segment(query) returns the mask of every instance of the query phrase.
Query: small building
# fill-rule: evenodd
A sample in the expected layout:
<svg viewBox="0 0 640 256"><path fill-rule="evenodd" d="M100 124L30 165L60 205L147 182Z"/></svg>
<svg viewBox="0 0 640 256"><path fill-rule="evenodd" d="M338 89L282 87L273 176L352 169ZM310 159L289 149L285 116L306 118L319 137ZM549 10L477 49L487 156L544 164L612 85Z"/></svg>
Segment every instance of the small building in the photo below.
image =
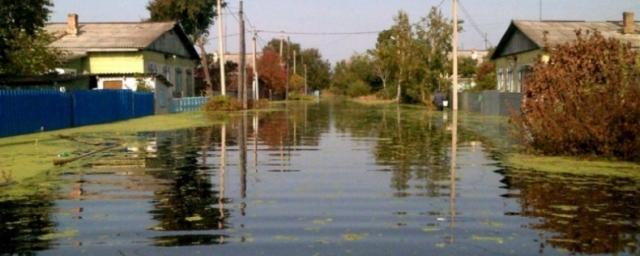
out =
<svg viewBox="0 0 640 256"><path fill-rule="evenodd" d="M630 12L625 12L622 21L537 21L513 20L497 46L491 58L496 63L497 89L502 92L522 92L524 78L538 60L548 61L550 56L543 49L577 40L576 30L591 31L598 31L605 37L618 39L631 44L635 48L640 48L640 24L634 18L634 14Z"/></svg>
<svg viewBox="0 0 640 256"><path fill-rule="evenodd" d="M165 84L171 87L171 93L172 97L194 96L194 70L199 60L199 56L192 43L178 23L174 22L109 22L79 23L77 14L70 14L66 23L51 23L46 25L45 29L57 38L50 46L66 51L65 65L57 70L61 73L70 74L86 75L92 77L90 87L94 89L136 89L139 80L142 76L150 82L155 81L156 75L160 75ZM156 83L147 83L153 89Z"/></svg>

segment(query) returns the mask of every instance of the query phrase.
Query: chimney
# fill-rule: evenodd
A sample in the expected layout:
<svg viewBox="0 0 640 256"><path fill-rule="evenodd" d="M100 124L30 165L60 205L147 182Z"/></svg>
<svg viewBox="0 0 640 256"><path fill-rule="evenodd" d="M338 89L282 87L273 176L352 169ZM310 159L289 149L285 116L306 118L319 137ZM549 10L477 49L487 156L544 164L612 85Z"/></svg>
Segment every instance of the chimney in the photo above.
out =
<svg viewBox="0 0 640 256"><path fill-rule="evenodd" d="M78 21L78 15L74 13L70 13L72 14L68 14L67 25L67 33L74 36L77 36L79 32Z"/></svg>
<svg viewBox="0 0 640 256"><path fill-rule="evenodd" d="M623 15L623 34L631 34L635 33L635 17L634 12L624 12Z"/></svg>

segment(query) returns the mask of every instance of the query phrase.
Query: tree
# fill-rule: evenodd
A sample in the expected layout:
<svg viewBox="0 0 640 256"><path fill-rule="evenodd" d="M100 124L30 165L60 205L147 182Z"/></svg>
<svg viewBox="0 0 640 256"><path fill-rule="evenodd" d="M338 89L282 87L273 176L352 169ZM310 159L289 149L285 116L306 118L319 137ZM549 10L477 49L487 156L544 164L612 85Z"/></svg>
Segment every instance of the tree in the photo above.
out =
<svg viewBox="0 0 640 256"><path fill-rule="evenodd" d="M391 33L390 29L380 32L377 39L376 46L373 50L369 50L368 52L373 58L373 66L375 73L381 80L383 89L386 89L387 83L392 75L395 71L397 67L396 65L393 65L393 59L395 56L394 50L392 48Z"/></svg>
<svg viewBox="0 0 640 256"><path fill-rule="evenodd" d="M344 94L351 96L362 96L362 91L367 93L373 90L379 90L382 82L375 72L374 67L374 62L369 54L355 54L347 61L341 61L335 66L332 82L332 88L335 93Z"/></svg>
<svg viewBox="0 0 640 256"><path fill-rule="evenodd" d="M477 68L478 66L478 62L474 59L470 57L461 57L463 58L459 58L459 74L464 78L472 78L476 73Z"/></svg>
<svg viewBox="0 0 640 256"><path fill-rule="evenodd" d="M297 74L292 74L289 79L290 86L290 90L294 92L302 93L304 90L304 77L301 76Z"/></svg>
<svg viewBox="0 0 640 256"><path fill-rule="evenodd" d="M451 43L452 39L453 26L452 21L447 19L438 8L432 7L427 17L422 18L416 27L419 47L422 54L421 59L425 62L422 64L423 80L420 82L425 86L421 86L420 91L423 102L426 96L426 92L430 92L446 90L449 84L450 71L452 64L449 57L451 53L452 49Z"/></svg>
<svg viewBox="0 0 640 256"><path fill-rule="evenodd" d="M281 64L279 53L270 48L265 48L262 55L258 61L258 72L260 75L260 82L264 85L260 87L269 90L276 93L284 93L286 85L286 74Z"/></svg>
<svg viewBox="0 0 640 256"><path fill-rule="evenodd" d="M494 90L496 89L497 82L496 71L496 64L491 61L484 61L477 69L476 76L473 78L476 84L472 89L473 91Z"/></svg>
<svg viewBox="0 0 640 256"><path fill-rule="evenodd" d="M50 71L59 65L62 52L48 47L54 38L45 32L43 28L51 12L50 8L53 6L50 0L24 0L18 1L0 0L0 73L16 75L31 75L44 73Z"/></svg>
<svg viewBox="0 0 640 256"><path fill-rule="evenodd" d="M306 64L308 71L307 78L309 89L313 89L318 90L328 88L331 81L331 65L328 60L324 60L319 50L315 48L310 48L302 50L299 61L303 60L303 62L298 62L300 67ZM302 68L298 68L298 74L303 75Z"/></svg>
<svg viewBox="0 0 640 256"><path fill-rule="evenodd" d="M218 0L151 0L147 6L151 16L150 21L178 21L184 30L186 34L190 37L191 41L196 43L201 52L201 65L205 67L209 66L207 55L204 45L206 44L206 39L209 33L209 27L214 23L214 19L217 15L216 5ZM209 68L204 68L205 82L213 91L213 86L209 72Z"/></svg>
<svg viewBox="0 0 640 256"><path fill-rule="evenodd" d="M540 61L534 65L532 73L525 76L522 108L522 114L513 116L521 140L531 149L548 155L582 155L621 159L640 162L640 80L640 55L627 44L611 38L607 39L597 32L584 33L577 31L577 41L555 46L548 51L551 57L548 63Z"/></svg>
<svg viewBox="0 0 640 256"><path fill-rule="evenodd" d="M409 18L407 13L403 11L399 11L398 14L394 18L395 23L390 30L390 34L391 46L389 50L396 53L398 57L394 58L395 62L398 67L397 75L395 75L396 81L396 87L397 91L396 95L396 99L399 103L401 100L403 83L408 83L411 79L412 68L414 67L415 55L413 50L414 46L414 37L412 28L410 24Z"/></svg>

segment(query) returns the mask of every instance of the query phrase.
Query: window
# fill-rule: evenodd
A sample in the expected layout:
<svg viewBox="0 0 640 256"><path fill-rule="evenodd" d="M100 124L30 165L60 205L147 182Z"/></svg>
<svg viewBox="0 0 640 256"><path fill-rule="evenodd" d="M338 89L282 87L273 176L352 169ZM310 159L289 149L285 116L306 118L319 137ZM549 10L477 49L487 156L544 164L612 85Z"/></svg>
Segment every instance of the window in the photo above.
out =
<svg viewBox="0 0 640 256"><path fill-rule="evenodd" d="M193 96L194 88L193 89L193 84L192 71L191 70L187 70L185 71L186 75L186 86L187 92L185 93L189 96Z"/></svg>
<svg viewBox="0 0 640 256"><path fill-rule="evenodd" d="M506 85L508 93L509 92L513 92L514 88L514 77L512 68L508 68L507 71L507 75L506 80L507 85Z"/></svg>
<svg viewBox="0 0 640 256"><path fill-rule="evenodd" d="M169 66L163 66L162 73L163 76L169 81L171 81L171 70Z"/></svg>
<svg viewBox="0 0 640 256"><path fill-rule="evenodd" d="M518 92L522 92L524 88L525 84L525 80L532 70L532 67L528 65L523 65L519 70L519 75L520 85L518 89Z"/></svg>
<svg viewBox="0 0 640 256"><path fill-rule="evenodd" d="M148 73L158 74L156 73L158 73L158 69L156 64L154 63L149 63L148 66Z"/></svg>
<svg viewBox="0 0 640 256"><path fill-rule="evenodd" d="M109 81L104 81L103 84L103 89L108 90L119 90L123 89L123 81L121 80L111 80Z"/></svg>
<svg viewBox="0 0 640 256"><path fill-rule="evenodd" d="M504 80L503 73L503 69L498 69L497 76L497 90L499 91L503 91L504 86L503 82Z"/></svg>
<svg viewBox="0 0 640 256"><path fill-rule="evenodd" d="M176 68L175 71L176 74L175 79L175 92L179 93L180 95L184 95L183 91L183 89L182 70L180 68Z"/></svg>

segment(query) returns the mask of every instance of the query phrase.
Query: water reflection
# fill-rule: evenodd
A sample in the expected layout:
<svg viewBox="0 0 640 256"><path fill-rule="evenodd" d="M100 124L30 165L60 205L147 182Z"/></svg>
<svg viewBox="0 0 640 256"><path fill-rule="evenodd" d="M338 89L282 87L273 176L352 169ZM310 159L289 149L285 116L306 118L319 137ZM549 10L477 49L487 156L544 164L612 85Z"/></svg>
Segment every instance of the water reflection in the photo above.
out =
<svg viewBox="0 0 640 256"><path fill-rule="evenodd" d="M365 106L346 103L329 103L288 105L283 111L248 113L230 118L226 123L203 128L145 134L139 136L155 145L153 153L146 154L145 168L118 171L106 170L74 178L64 192L65 200L47 201L45 197L2 205L3 241L1 252L25 252L43 249L55 250L51 254L73 254L74 250L62 239L50 243L36 239L56 226L57 231L77 227L83 249L90 253L101 254L108 243L119 248L132 248L124 254L192 254L194 247L205 253L215 252L226 255L294 255L299 254L344 255L412 255L424 252L441 255L498 255L504 252L557 254L578 253L638 253L640 190L636 181L544 175L512 170L496 172L501 164L491 157L503 148L484 132L505 125L500 119L429 111L411 106ZM83 209L79 219L69 215L69 209ZM107 191L118 196L106 197L95 191Z"/></svg>
<svg viewBox="0 0 640 256"><path fill-rule="evenodd" d="M159 223L155 230L171 231L215 230L227 228L226 217L230 214L222 207L216 210L215 205L223 205L225 200L223 186L216 190L211 182L211 174L208 167L200 165L198 161L201 139L203 132L211 141L216 137L212 129L199 129L176 133L162 134L158 136L158 150L157 157L161 164L162 171L149 172L159 183L167 184L155 192L154 208L151 212L153 219ZM211 242L217 241L223 237L183 235L173 236L160 236L155 238L157 243L164 246ZM224 139L224 129L222 129L222 136ZM209 140L205 145L211 145ZM224 173L219 176L223 179Z"/></svg>
<svg viewBox="0 0 640 256"><path fill-rule="evenodd" d="M456 194L457 176L456 172L457 164L458 132L458 112L453 110L452 115L452 119L450 128L451 130L451 145L450 168L450 185L449 208L450 222L451 236L450 243L453 243L455 239L454 232L456 216Z"/></svg>
<svg viewBox="0 0 640 256"><path fill-rule="evenodd" d="M4 254L11 255L15 254L22 255L28 255L38 251L48 249L51 245L51 239L47 239L43 236L55 232L54 225L51 217L53 210L53 201L48 195L39 195L23 199L7 200L0 201L0 254Z"/></svg>
<svg viewBox="0 0 640 256"><path fill-rule="evenodd" d="M593 254L610 253L624 253L635 254L640 253L638 248L640 239L640 185L637 181L625 180L611 180L601 177L587 177L551 175L530 172L518 171L507 173L504 181L510 191L509 196L518 198L522 208L521 212L523 216L539 218L538 221L529 226L534 229L544 231L542 236L543 242L553 247L566 249L572 252Z"/></svg>

